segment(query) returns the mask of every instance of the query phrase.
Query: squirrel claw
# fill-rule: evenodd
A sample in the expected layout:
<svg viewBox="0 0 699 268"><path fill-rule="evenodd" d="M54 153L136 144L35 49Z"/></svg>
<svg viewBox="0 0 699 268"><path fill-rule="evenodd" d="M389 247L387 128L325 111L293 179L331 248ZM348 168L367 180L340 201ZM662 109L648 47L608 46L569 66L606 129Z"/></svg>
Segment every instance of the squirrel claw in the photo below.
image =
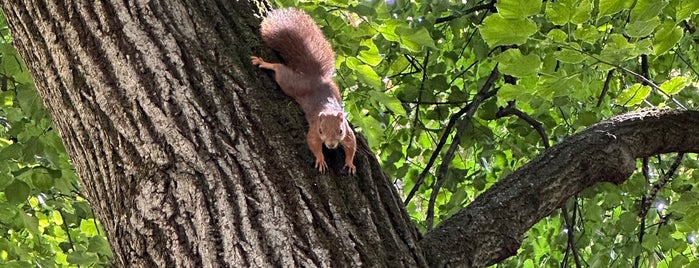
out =
<svg viewBox="0 0 699 268"><path fill-rule="evenodd" d="M256 66L260 65L261 64L263 60L260 58L255 56L251 56L250 59L251 59L251 63Z"/></svg>
<svg viewBox="0 0 699 268"><path fill-rule="evenodd" d="M356 167L352 164L344 164L346 165L342 168L347 168L348 170L351 175L355 175L356 173Z"/></svg>
<svg viewBox="0 0 699 268"><path fill-rule="evenodd" d="M327 168L327 166L326 162L322 159L318 160L316 160L316 162L315 166L319 171L321 174L324 173Z"/></svg>

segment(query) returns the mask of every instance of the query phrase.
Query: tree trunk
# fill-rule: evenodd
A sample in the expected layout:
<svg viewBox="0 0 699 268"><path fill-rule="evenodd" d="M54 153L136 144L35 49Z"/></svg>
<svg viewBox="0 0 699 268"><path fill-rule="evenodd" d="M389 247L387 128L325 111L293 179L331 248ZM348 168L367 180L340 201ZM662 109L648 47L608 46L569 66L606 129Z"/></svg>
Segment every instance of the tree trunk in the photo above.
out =
<svg viewBox="0 0 699 268"><path fill-rule="evenodd" d="M94 3L82 1L27 2L18 0L5 0L1 5L10 25L16 46L30 69L40 94L50 111L95 212L100 220L115 253L117 264L124 267L234 267L343 266L364 264L371 266L426 266L417 244L417 234L394 188L381 171L375 159L361 139L356 160L359 175L352 177L336 173L321 175L313 168L313 158L304 141L306 124L297 105L279 91L266 74L258 71L248 62L251 55L271 56L271 51L260 44L258 30L261 13L260 7L246 1L99 1ZM329 153L328 157L340 159L339 153Z"/></svg>

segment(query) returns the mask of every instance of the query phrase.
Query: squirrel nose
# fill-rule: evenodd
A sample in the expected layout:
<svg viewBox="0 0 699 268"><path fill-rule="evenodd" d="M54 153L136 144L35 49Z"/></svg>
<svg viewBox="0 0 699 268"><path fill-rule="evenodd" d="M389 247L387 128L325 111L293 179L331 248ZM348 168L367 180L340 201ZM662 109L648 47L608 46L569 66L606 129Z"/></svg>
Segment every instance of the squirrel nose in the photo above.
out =
<svg viewBox="0 0 699 268"><path fill-rule="evenodd" d="M335 149L338 145L338 143L325 143L326 147L328 147L330 149Z"/></svg>

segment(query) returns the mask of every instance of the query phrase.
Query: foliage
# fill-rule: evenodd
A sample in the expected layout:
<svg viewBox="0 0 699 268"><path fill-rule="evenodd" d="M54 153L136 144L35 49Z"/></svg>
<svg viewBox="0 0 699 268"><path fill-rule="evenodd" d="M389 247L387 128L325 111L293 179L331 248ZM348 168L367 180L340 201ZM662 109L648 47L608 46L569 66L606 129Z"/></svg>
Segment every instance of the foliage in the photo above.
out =
<svg viewBox="0 0 699 268"><path fill-rule="evenodd" d="M52 125L50 117L37 93L28 71L14 49L4 17L0 16L0 233L0 267L48 267L76 265L85 266L102 266L111 263L112 255L111 250L87 202L80 194L80 187L75 173L59 137Z"/></svg>
<svg viewBox="0 0 699 268"><path fill-rule="evenodd" d="M426 231L470 202L490 185L530 160L549 146L590 125L617 114L645 107L697 109L697 28L699 2L686 0L562 0L553 1L521 0L476 1L331 1L303 2L280 0L278 5L301 7L316 18L337 52L337 81L341 84L350 120L367 139L379 157L386 172L393 177L406 198L408 211L421 230ZM622 185L600 184L572 199L563 211L535 225L529 232L517 256L501 263L506 267L573 266L577 264L604 267L656 266L660 267L699 266L695 237L699 230L698 193L695 168L698 164L696 155L684 155L678 168L669 167L678 155L656 156L638 164L639 172Z"/></svg>

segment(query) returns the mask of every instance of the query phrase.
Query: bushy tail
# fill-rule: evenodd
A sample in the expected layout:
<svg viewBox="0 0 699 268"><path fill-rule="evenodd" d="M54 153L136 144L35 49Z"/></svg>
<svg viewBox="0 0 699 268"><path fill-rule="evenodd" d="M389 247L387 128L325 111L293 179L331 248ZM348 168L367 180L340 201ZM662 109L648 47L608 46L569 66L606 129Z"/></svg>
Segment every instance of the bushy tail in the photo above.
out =
<svg viewBox="0 0 699 268"><path fill-rule="evenodd" d="M319 28L310 16L303 11L292 8L271 10L261 24L261 34L267 45L280 53L284 60L286 65L297 72L313 75L328 76L332 75L334 68L334 54L330 45Z"/></svg>

